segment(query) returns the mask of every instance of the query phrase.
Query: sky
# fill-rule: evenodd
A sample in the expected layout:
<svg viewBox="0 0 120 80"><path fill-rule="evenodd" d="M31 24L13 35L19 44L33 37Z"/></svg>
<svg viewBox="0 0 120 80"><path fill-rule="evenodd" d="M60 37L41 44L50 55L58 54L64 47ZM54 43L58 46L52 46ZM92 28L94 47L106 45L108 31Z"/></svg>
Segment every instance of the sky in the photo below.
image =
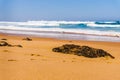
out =
<svg viewBox="0 0 120 80"><path fill-rule="evenodd" d="M84 20L88 21L93 20L91 21L100 20L120 20L120 0L0 0L0 21L21 21L38 20L61 20L80 21L84 21Z"/></svg>

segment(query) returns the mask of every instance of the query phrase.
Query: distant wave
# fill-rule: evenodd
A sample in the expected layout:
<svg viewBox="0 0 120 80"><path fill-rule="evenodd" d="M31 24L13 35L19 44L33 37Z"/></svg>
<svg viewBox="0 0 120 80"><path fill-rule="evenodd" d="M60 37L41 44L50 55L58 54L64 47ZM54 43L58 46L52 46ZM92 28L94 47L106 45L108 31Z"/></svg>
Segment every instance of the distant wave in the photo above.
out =
<svg viewBox="0 0 120 80"><path fill-rule="evenodd" d="M19 26L23 25L34 26L59 26L63 24L67 24L65 25L69 24L67 25L72 24L83 24L94 23L94 22L85 21L87 22L78 21L28 21L26 22L0 22L0 24L4 24L17 25L21 25Z"/></svg>
<svg viewBox="0 0 120 80"><path fill-rule="evenodd" d="M115 35L120 36L120 24L109 24L114 22L104 22L104 24L96 24L96 21L28 21L26 22L0 22L0 31L5 31L6 29L6 32L11 30L11 31L15 30L28 31L46 31L47 33L47 31L51 32L49 31L54 32L59 32L63 33L61 32L77 33L89 34L100 35L104 35L117 36ZM106 30L104 29L105 27L106 29ZM111 28L113 29L110 29ZM107 30L108 29L110 30Z"/></svg>
<svg viewBox="0 0 120 80"><path fill-rule="evenodd" d="M96 22L92 21L28 21L26 22L0 22L0 26L2 23L3 27L4 25L7 26L7 25L10 26L10 25L17 26L55 26L68 25L78 25L82 24L86 25L90 27L120 27L120 24L112 25L108 25L108 23L114 23L112 22L104 22L104 24L96 24Z"/></svg>
<svg viewBox="0 0 120 80"><path fill-rule="evenodd" d="M92 27L119 27L120 29L120 25L112 25L104 24L100 24L91 23L87 24L87 26Z"/></svg>

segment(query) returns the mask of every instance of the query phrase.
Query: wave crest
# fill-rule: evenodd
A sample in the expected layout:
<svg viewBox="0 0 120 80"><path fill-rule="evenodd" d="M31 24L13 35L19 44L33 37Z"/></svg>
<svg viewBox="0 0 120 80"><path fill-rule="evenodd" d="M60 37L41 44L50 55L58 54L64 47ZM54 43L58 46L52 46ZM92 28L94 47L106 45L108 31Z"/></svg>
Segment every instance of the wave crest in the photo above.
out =
<svg viewBox="0 0 120 80"><path fill-rule="evenodd" d="M63 33L61 32L77 33L89 34L102 35L111 35L116 36L116 35L120 36L120 24L114 25L110 25L109 23L111 22L105 22L108 24L96 24L96 22L92 21L29 21L25 22L0 22L0 31L2 30L6 32L12 30L10 31L14 30L18 31L17 30L25 31L23 30L31 32L33 31L35 32L46 31L51 32L49 31L55 32L59 32ZM108 28L111 27L113 28ZM93 28L94 27L96 28ZM105 27L107 28L104 28Z"/></svg>

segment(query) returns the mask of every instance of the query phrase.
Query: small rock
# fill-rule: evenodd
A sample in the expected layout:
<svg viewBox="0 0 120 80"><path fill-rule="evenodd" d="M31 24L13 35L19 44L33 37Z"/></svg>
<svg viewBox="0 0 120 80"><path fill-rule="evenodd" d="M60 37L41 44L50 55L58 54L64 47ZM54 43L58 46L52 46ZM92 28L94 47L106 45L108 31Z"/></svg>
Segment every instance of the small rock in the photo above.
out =
<svg viewBox="0 0 120 80"><path fill-rule="evenodd" d="M36 60L34 59L29 59L32 60Z"/></svg>
<svg viewBox="0 0 120 80"><path fill-rule="evenodd" d="M22 48L24 46L20 45L15 45L13 46L20 47Z"/></svg>
<svg viewBox="0 0 120 80"><path fill-rule="evenodd" d="M3 50L3 52L9 52L9 50Z"/></svg>
<svg viewBox="0 0 120 80"><path fill-rule="evenodd" d="M36 54L31 54L31 56L34 56Z"/></svg>
<svg viewBox="0 0 120 80"><path fill-rule="evenodd" d="M8 46L10 44L6 43L8 42L2 41L0 42L0 46Z"/></svg>
<svg viewBox="0 0 120 80"><path fill-rule="evenodd" d="M3 38L0 40L8 40L4 38Z"/></svg>
<svg viewBox="0 0 120 80"><path fill-rule="evenodd" d="M22 40L32 41L33 40L27 37Z"/></svg>
<svg viewBox="0 0 120 80"><path fill-rule="evenodd" d="M36 56L42 56L38 54L37 54Z"/></svg>
<svg viewBox="0 0 120 80"><path fill-rule="evenodd" d="M13 45L9 44L7 45L10 47L15 47Z"/></svg>
<svg viewBox="0 0 120 80"><path fill-rule="evenodd" d="M4 41L0 41L0 46L4 46L13 47L22 47L22 45L12 45Z"/></svg>
<svg viewBox="0 0 120 80"><path fill-rule="evenodd" d="M7 60L10 61L15 61L17 60L11 59Z"/></svg>

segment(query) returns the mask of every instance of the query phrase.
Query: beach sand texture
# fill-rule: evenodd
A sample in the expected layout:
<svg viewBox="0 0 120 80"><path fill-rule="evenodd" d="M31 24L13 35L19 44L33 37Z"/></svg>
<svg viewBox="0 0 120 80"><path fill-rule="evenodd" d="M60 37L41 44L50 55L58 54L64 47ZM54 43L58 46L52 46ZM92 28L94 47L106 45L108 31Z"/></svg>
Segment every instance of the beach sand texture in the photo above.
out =
<svg viewBox="0 0 120 80"><path fill-rule="evenodd" d="M0 80L120 80L120 42L101 42L93 41L73 40L62 40L46 38L29 37L32 38L32 41L21 40L26 37L24 36L14 36L2 34L0 36L0 39L4 38L8 39L5 41L7 42L14 45L21 45L24 47L10 47L4 46L6 47L0 47ZM88 58L81 56L72 55L68 54L64 54L52 52L52 48L57 47L62 45L64 44L69 44L86 45L91 47L103 49L111 54L116 58L114 59L112 59L108 57L102 58Z"/></svg>

